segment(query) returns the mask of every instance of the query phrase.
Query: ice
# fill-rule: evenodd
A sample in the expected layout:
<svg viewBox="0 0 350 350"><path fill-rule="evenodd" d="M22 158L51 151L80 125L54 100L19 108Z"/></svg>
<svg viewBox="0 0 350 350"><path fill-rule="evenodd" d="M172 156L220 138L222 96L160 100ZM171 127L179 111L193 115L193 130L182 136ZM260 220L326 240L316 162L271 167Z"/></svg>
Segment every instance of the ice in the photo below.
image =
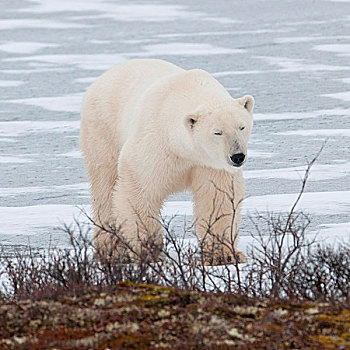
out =
<svg viewBox="0 0 350 350"><path fill-rule="evenodd" d="M79 83L90 84L94 82L98 77L84 77L86 78L81 78L75 79L75 82Z"/></svg>
<svg viewBox="0 0 350 350"><path fill-rule="evenodd" d="M348 85L350 81L348 58L350 34L346 32L349 20L347 4L324 2L317 9L317 16L310 20L315 4L311 1L303 1L303 11L297 2L290 1L283 4L285 11L275 2L250 1L226 2L147 1L127 2L103 0L32 0L20 1L2 0L3 10L0 16L0 222L0 232L7 231L6 244L26 243L25 234L32 235L32 241L41 243L41 238L53 234L59 241L59 234L53 229L64 221L70 223L82 204L90 211L89 183L79 147L80 110L83 92L107 69L132 58L163 58L186 69L201 68L211 72L233 96L254 95L256 102L252 135L248 148L248 163L244 173L247 182L242 225L242 235L255 231L246 215L258 209L265 213L266 208L280 212L289 210L298 193L306 165L305 155L316 154L325 139L330 139L313 167L307 191L299 206L311 213L315 222L312 229L332 238L338 231L345 235L349 213L349 159L350 113ZM162 211L169 216L178 214L177 223L180 228L185 216L191 217L193 205L189 193L180 193L170 197ZM245 247L252 239L242 236L239 245Z"/></svg>
<svg viewBox="0 0 350 350"><path fill-rule="evenodd" d="M20 187L16 188L17 187L0 188L0 197L14 196L26 194L31 193L48 193L59 192L74 191L87 195L89 188L89 183L77 183L79 184L65 185L43 186Z"/></svg>
<svg viewBox="0 0 350 350"><path fill-rule="evenodd" d="M344 83L349 84L350 84L350 78L344 78L342 79L338 79Z"/></svg>
<svg viewBox="0 0 350 350"><path fill-rule="evenodd" d="M347 92L342 92L331 94L325 94L321 96L323 96L332 98L337 99L344 101L350 102L350 91L345 91Z"/></svg>
<svg viewBox="0 0 350 350"><path fill-rule="evenodd" d="M297 130L282 132L276 133L279 135L285 135L290 136L294 135L303 136L322 136L326 137L335 136L350 137L350 129L313 129L309 130Z"/></svg>
<svg viewBox="0 0 350 350"><path fill-rule="evenodd" d="M62 154L57 155L61 157L78 158L82 158L82 154L80 150L73 150L73 151Z"/></svg>
<svg viewBox="0 0 350 350"><path fill-rule="evenodd" d="M281 168L273 169L249 170L244 171L244 178L249 179L273 179L300 180L304 177L306 166L300 167ZM327 165L321 164L314 164L310 171L309 181L320 181L336 179L348 176L350 175L350 162L346 163L339 163Z"/></svg>
<svg viewBox="0 0 350 350"><path fill-rule="evenodd" d="M0 234L4 234L8 235L21 233L23 235L35 235L42 232L43 228L47 228L48 233L53 233L52 229L56 227L61 227L65 223L69 224L73 222L73 218L82 219L84 216L79 208L73 205L55 204L46 204L46 205L11 207L0 207ZM83 206L84 209L89 210L89 206Z"/></svg>
<svg viewBox="0 0 350 350"><path fill-rule="evenodd" d="M188 11L185 6L177 5L169 5L152 3L146 4L132 4L134 3L124 4L116 3L100 0L77 0L73 2L69 0L30 0L34 5L22 10L23 12L34 13L42 13L73 12L90 11L95 13L95 18L109 18L118 21L128 21L163 22L174 20L184 19L191 20L204 18L208 20L217 21L221 23L232 23L233 21L227 18L207 16L201 12Z"/></svg>
<svg viewBox="0 0 350 350"><path fill-rule="evenodd" d="M305 71L309 72L316 71L336 71L349 70L350 68L349 66L325 65L324 64L312 63L307 62L305 59L297 59L285 57L256 56L256 57L263 60L271 65L282 67L277 71L282 72L290 72L288 73L297 72L301 72Z"/></svg>
<svg viewBox="0 0 350 350"><path fill-rule="evenodd" d="M304 193L297 207L297 210L302 210L309 214L318 215L331 215L348 214L350 209L350 191L337 191L331 192L324 191L326 192L310 192ZM245 213L249 212L253 215L256 211L261 212L271 211L269 212L288 212L291 208L299 193L295 193L293 194L289 193L287 194L278 194L248 197L243 203L243 208L245 208Z"/></svg>
<svg viewBox="0 0 350 350"><path fill-rule="evenodd" d="M284 37L273 39L277 43L285 44L284 43L288 44L293 43L300 43L316 41L323 40L332 40L349 39L350 37L349 35L339 35L335 36L312 36L288 37Z"/></svg>
<svg viewBox="0 0 350 350"><path fill-rule="evenodd" d="M191 56L200 55L216 55L241 53L245 50L237 49L230 49L222 47L215 46L210 44L202 43L196 43L174 42L176 43L171 43L152 45L148 45L143 47L148 53L138 53L137 56L172 55L187 55Z"/></svg>
<svg viewBox="0 0 350 350"><path fill-rule="evenodd" d="M0 156L0 164L3 163L28 163L33 162L32 160L24 158L9 156ZM1 195L1 188L0 190L0 197ZM3 140L4 139L0 139L2 142Z"/></svg>
<svg viewBox="0 0 350 350"><path fill-rule="evenodd" d="M56 227L65 223L69 224L73 221L74 217L84 219L84 216L78 206L55 204L14 207L0 207L0 233L5 234L13 234L17 232L34 235L40 228L47 227ZM302 210L309 214L320 215L328 215L345 214L349 212L350 208L350 191L338 191L334 192L308 192L304 194L296 210ZM299 193L290 193L288 194L280 194L249 197L243 203L243 215L249 215L253 214L257 211L261 213L266 212L278 212L289 211L294 201L295 201ZM184 216L191 217L193 213L193 203L190 201L167 201L164 205L161 211L162 215L167 217L178 216ZM69 190L78 190L82 189L87 192L87 184L78 184L71 186L62 186L58 189L62 191ZM24 188L22 192L20 189L15 189L1 190L6 195L13 195L30 192L34 188ZM91 215L91 210L90 206L85 205L81 207Z"/></svg>
<svg viewBox="0 0 350 350"><path fill-rule="evenodd" d="M64 96L44 97L23 99L11 100L7 101L7 102L23 104L36 106L52 111L68 112L79 113L81 107L82 99L83 94L79 93L77 94L73 94Z"/></svg>
<svg viewBox="0 0 350 350"><path fill-rule="evenodd" d="M21 85L25 83L23 81L9 80L0 80L0 88L9 87L16 87Z"/></svg>
<svg viewBox="0 0 350 350"><path fill-rule="evenodd" d="M248 151L248 157L251 158L271 158L273 155L274 154L262 151L256 150L250 148Z"/></svg>
<svg viewBox="0 0 350 350"><path fill-rule="evenodd" d="M317 50L330 52L337 53L341 55L350 56L350 44L330 44L326 45L318 45L313 47L313 49Z"/></svg>
<svg viewBox="0 0 350 350"><path fill-rule="evenodd" d="M320 240L326 240L333 243L337 241L343 243L350 245L350 222L341 222L343 223L323 224L319 226L318 234L317 238Z"/></svg>
<svg viewBox="0 0 350 350"><path fill-rule="evenodd" d="M34 56L20 57L4 59L4 61L35 61L51 63L58 65L76 66L82 69L91 70L105 70L119 63L124 62L127 58L122 55L118 54L101 54L73 55L67 54L63 55L58 54L54 55L40 55Z"/></svg>
<svg viewBox="0 0 350 350"><path fill-rule="evenodd" d="M8 62L29 61L36 61L56 64L59 65L75 65L82 69L93 70L105 70L119 63L121 63L131 58L146 57L150 57L162 55L188 56L215 55L234 54L243 52L245 50L235 49L230 49L204 43L186 43L179 42L175 43L169 43L143 46L144 52L132 52L120 54L101 54L79 55L43 55L9 58L3 60Z"/></svg>
<svg viewBox="0 0 350 350"><path fill-rule="evenodd" d="M307 112L297 112L275 113L266 114L262 113L255 113L253 117L254 121L275 120L285 120L313 118L321 118L325 116L350 116L350 109L330 109L328 110L319 110Z"/></svg>
<svg viewBox="0 0 350 350"><path fill-rule="evenodd" d="M213 76L217 78L229 76L236 75L251 75L260 74L264 74L271 71L265 71L267 70L262 71L258 70L244 70L242 71L225 71L212 73Z"/></svg>
<svg viewBox="0 0 350 350"><path fill-rule="evenodd" d="M71 132L79 130L80 125L80 121L38 121L29 120L25 121L10 121L0 122L0 137L4 136L6 137L11 136L16 137L27 134L40 133L47 132L54 133L58 133Z"/></svg>
<svg viewBox="0 0 350 350"><path fill-rule="evenodd" d="M86 27L86 25L74 23L67 22L63 22L52 20L36 19L32 19L23 18L19 19L0 19L0 30L26 29L65 29L82 28Z"/></svg>
<svg viewBox="0 0 350 350"><path fill-rule="evenodd" d="M257 34L263 34L274 33L289 32L289 30L287 29L262 29L258 30L248 30L214 31L194 32L180 33L176 33L158 34L157 37L162 38L176 38L180 37L207 36L225 36L236 35Z"/></svg>
<svg viewBox="0 0 350 350"><path fill-rule="evenodd" d="M8 42L6 43L0 44L0 50L3 51L10 53L23 54L31 54L44 48L55 47L59 46L56 44L49 43L35 42Z"/></svg>

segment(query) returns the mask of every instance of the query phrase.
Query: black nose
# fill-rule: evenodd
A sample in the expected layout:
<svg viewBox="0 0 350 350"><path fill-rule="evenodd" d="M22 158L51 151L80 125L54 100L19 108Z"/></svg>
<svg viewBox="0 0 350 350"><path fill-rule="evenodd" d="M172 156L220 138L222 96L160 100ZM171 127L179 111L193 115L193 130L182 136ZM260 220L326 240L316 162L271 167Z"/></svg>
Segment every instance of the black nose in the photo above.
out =
<svg viewBox="0 0 350 350"><path fill-rule="evenodd" d="M239 166L244 162L245 156L243 153L237 153L239 154L235 154L230 157L233 163Z"/></svg>

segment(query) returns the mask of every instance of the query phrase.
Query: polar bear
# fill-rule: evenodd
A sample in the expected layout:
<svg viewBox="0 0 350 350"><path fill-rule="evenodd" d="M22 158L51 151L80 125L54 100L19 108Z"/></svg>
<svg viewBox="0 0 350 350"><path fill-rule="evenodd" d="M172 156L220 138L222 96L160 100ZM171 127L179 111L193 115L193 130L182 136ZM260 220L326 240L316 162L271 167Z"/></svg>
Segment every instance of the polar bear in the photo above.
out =
<svg viewBox="0 0 350 350"><path fill-rule="evenodd" d="M89 87L84 97L81 114L80 144L91 185L91 195L95 221L101 225L114 223L137 251L143 238L152 236L161 248L163 236L158 217L163 202L170 194L188 189L193 193L196 231L209 262L214 264L244 260L244 254L236 250L239 229L241 202L245 192L241 168L247 158L247 144L252 128L253 97L249 95L233 99L223 86L207 72L199 69L186 70L165 61L156 59L136 59L121 64L107 71ZM95 246L102 246L110 235L106 232L97 235L95 231Z"/></svg>

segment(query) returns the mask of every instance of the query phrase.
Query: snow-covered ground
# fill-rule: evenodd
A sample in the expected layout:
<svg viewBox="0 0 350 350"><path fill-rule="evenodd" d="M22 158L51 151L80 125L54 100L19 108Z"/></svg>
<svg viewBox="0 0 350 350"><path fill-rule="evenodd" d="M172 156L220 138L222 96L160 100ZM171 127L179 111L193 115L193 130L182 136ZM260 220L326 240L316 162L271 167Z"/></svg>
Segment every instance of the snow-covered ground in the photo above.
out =
<svg viewBox="0 0 350 350"><path fill-rule="evenodd" d="M81 0L3 0L0 18L0 243L11 246L30 243L36 246L46 246L51 238L58 244L64 244L63 234L56 228L80 215L80 207L90 210L87 178L78 147L79 113L82 96L87 87L106 69L125 60L138 57L154 57L166 59L185 68L201 68L211 72L235 98L248 93L256 98L255 122L245 169L247 196L244 207L240 247L244 251L253 229L248 217L258 211L288 211L297 195L307 160L311 160L326 139L327 144L314 167L304 196L299 207L312 215L311 235L319 231L321 239L349 238L350 231L350 2L298 0L283 2L275 0L264 2L256 0L188 2L184 0L133 1ZM186 192L171 197L162 210L164 215L176 214L179 231L184 218L190 219L192 214L191 196Z"/></svg>

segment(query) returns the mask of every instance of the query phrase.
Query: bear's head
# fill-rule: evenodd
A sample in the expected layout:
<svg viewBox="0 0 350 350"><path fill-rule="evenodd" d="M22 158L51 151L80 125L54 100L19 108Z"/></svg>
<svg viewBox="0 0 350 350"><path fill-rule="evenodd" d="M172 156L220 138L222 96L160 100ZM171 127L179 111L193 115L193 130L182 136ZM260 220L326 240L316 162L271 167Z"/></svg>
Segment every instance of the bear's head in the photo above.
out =
<svg viewBox="0 0 350 350"><path fill-rule="evenodd" d="M219 104L205 104L201 105L192 113L186 116L185 121L185 126L190 136L192 145L193 154L200 165L218 169L223 169L232 173L236 172L245 162L247 158L247 145L250 135L253 123L252 113L254 105L254 100L252 96L247 95L237 99L231 99Z"/></svg>

